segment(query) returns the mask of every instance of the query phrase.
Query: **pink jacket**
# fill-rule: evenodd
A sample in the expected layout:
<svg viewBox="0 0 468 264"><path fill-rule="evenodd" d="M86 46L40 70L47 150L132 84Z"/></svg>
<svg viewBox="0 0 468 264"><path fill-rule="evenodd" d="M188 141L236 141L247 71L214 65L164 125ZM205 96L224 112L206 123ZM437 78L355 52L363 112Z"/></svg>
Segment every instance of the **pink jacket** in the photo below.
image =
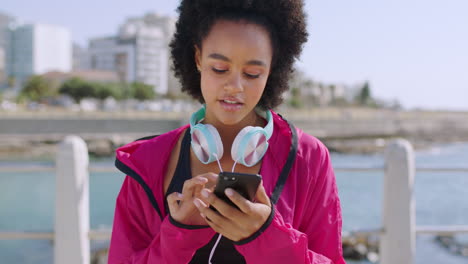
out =
<svg viewBox="0 0 468 264"><path fill-rule="evenodd" d="M340 203L334 175L328 151L319 140L297 129L298 141L297 156L283 190L270 218L261 230L250 238L235 244L237 251L244 256L247 263L282 263L306 263L321 264L328 263L341 264L345 262L342 256L341 231L342 221ZM211 240L216 233L209 227L193 229L178 225L170 220L164 206L163 181L170 154L180 135L188 127L187 125L152 139L133 142L118 149L116 164L127 175L117 198L108 263L166 263L170 264L189 263L197 249L201 248ZM269 141L269 148L263 159L261 173L267 194L271 194L287 157L291 143L291 134L288 124L273 111L274 125L274 132Z"/></svg>

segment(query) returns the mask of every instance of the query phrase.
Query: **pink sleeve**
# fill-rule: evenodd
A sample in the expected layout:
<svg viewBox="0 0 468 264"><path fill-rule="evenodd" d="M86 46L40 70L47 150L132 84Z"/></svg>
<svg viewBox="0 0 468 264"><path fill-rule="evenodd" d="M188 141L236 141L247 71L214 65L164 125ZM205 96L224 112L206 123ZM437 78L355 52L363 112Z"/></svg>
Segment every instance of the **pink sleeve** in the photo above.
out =
<svg viewBox="0 0 468 264"><path fill-rule="evenodd" d="M211 228L193 226L189 229L171 220L170 216L167 216L162 220L150 203L144 191L136 181L127 176L117 198L113 227L108 260L108 264L127 263L189 263L196 251L209 242L215 233Z"/></svg>
<svg viewBox="0 0 468 264"><path fill-rule="evenodd" d="M314 184L310 183L305 199L307 199L304 208L300 208L301 211L294 213L302 215L300 223L297 227L292 227L289 223L285 223L282 217L278 211L273 210L271 216L260 230L250 238L236 243L236 248L245 258L247 263L296 263L327 264L342 264L346 262L342 256L341 231L342 221L340 203L337 190L335 177L329 157L328 151L325 149L321 158L321 165L317 172L317 180Z"/></svg>

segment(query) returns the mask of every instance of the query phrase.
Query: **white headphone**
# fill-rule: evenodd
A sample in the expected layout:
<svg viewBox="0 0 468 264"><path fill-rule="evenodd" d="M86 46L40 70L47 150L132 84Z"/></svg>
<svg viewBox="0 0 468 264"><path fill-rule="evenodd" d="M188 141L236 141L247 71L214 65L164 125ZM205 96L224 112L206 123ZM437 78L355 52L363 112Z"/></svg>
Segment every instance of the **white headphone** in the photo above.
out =
<svg viewBox="0 0 468 264"><path fill-rule="evenodd" d="M268 140L271 136L273 132L273 119L270 111L258 111L256 112L267 120L267 124L264 128L260 127L248 126L242 129L236 137L231 148L231 154L232 158L236 163L240 163L248 167L252 167L262 159L268 147ZM219 159L223 156L223 145L219 134L215 127L209 124L198 123L205 118L206 108L204 104L201 109L191 115L190 121L191 145L193 150L197 157L202 163L207 164Z"/></svg>

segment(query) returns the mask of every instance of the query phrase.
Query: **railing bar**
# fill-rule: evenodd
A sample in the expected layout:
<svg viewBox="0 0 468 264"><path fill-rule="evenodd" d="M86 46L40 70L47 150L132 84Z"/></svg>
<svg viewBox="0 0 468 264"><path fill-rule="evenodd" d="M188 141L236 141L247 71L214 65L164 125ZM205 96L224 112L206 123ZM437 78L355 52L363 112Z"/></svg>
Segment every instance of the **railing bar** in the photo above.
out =
<svg viewBox="0 0 468 264"><path fill-rule="evenodd" d="M50 172L55 171L55 165L37 165L35 166L28 166L24 167L18 166L0 166L0 172ZM335 167L334 170L340 172L382 172L384 169L384 167ZM468 168L428 168L420 167L416 168L416 172L468 172ZM89 168L90 172L118 172L114 166L90 166Z"/></svg>
<svg viewBox="0 0 468 264"><path fill-rule="evenodd" d="M0 172L3 173L8 172L6 173L27 172L53 172L56 170L55 166L45 165L41 166L29 166L25 167L15 166L0 166ZM106 167L101 166L97 167L98 166L94 166L89 168L90 173L91 172L117 172L116 168L112 166L104 166Z"/></svg>
<svg viewBox="0 0 468 264"><path fill-rule="evenodd" d="M54 233L52 232L0 232L0 240L53 240L54 238Z"/></svg>
<svg viewBox="0 0 468 264"><path fill-rule="evenodd" d="M0 232L0 240L54 240L54 232ZM445 235L460 234L468 233L468 226L416 226L416 234L422 234ZM344 231L343 234L344 237L355 235L381 235L385 232L383 228L382 229L360 230L356 230ZM88 235L90 240L110 240L111 236L111 231L94 230L90 230Z"/></svg>
<svg viewBox="0 0 468 264"><path fill-rule="evenodd" d="M445 167L439 168L430 168L418 167L420 168L416 168L416 172L468 172L468 168L443 168ZM343 172L366 171L383 171L384 167L375 168L375 167L346 167L335 167L334 170L337 171Z"/></svg>
<svg viewBox="0 0 468 264"><path fill-rule="evenodd" d="M336 172L383 172L384 168L353 168L339 167L335 167L334 170Z"/></svg>
<svg viewBox="0 0 468 264"><path fill-rule="evenodd" d="M0 172L46 172L51 172L55 171L55 166L53 165L39 165L37 166L28 166L24 167L18 166L0 166Z"/></svg>
<svg viewBox="0 0 468 264"><path fill-rule="evenodd" d="M98 166L100 167L95 166L91 166L90 168L89 166L89 171L92 172L118 172L118 171L115 167L111 166Z"/></svg>
<svg viewBox="0 0 468 264"><path fill-rule="evenodd" d="M433 234L437 235L450 234L455 234L468 233L468 226L417 226L416 229L416 233L419 234Z"/></svg>
<svg viewBox="0 0 468 264"><path fill-rule="evenodd" d="M457 234L461 234L468 233L468 226L458 226L456 225L452 226L416 226L416 234L423 234L444 235L451 234L449 235ZM344 231L343 234L344 237L354 235L365 235L374 234L381 235L385 232L383 228L382 229L366 230L356 230Z"/></svg>
<svg viewBox="0 0 468 264"><path fill-rule="evenodd" d="M89 239L94 240L110 240L111 236L111 231L102 231L90 230L88 235Z"/></svg>
<svg viewBox="0 0 468 264"><path fill-rule="evenodd" d="M18 231L16 232L0 232L0 240L24 240L22 239L29 240L54 240L54 232L34 232ZM100 231L90 230L89 234L89 238L95 240L105 240L110 239L111 235L111 231Z"/></svg>
<svg viewBox="0 0 468 264"><path fill-rule="evenodd" d="M416 172L468 172L468 168L416 168Z"/></svg>

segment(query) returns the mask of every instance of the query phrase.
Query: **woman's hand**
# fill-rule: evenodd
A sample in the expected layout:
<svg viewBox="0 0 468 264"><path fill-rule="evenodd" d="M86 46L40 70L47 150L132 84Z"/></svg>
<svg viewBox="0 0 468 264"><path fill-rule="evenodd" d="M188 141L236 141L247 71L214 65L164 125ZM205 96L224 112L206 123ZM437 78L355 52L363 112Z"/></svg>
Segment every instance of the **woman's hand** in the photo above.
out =
<svg viewBox="0 0 468 264"><path fill-rule="evenodd" d="M194 202L198 209L201 216L207 219L207 223L216 231L232 241L239 241L249 237L259 230L268 218L271 212L271 205L262 183L256 192L256 202L252 202L246 199L238 193L233 190L228 188L225 192L229 199L241 209L239 210L229 205L215 195L211 190L205 189L202 190L202 199L195 198ZM209 208L210 203L218 212L216 212Z"/></svg>
<svg viewBox="0 0 468 264"><path fill-rule="evenodd" d="M171 215L173 219L180 223L188 225L207 225L206 220L200 216L199 212L195 206L193 201L197 197L201 197L200 191L205 188L213 189L217 179L218 175L213 173L206 173L185 181L183 187L182 193L175 192L170 194L167 198L169 210Z"/></svg>

